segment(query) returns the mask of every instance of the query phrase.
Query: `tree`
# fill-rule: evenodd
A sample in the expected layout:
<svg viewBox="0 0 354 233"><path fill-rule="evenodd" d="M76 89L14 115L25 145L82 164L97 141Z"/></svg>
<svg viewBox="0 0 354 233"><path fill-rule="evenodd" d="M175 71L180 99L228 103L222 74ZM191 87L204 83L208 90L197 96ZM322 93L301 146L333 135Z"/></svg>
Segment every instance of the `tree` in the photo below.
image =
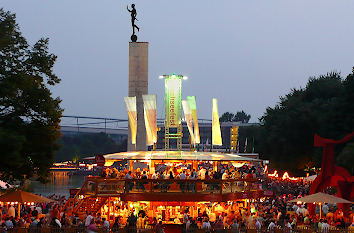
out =
<svg viewBox="0 0 354 233"><path fill-rule="evenodd" d="M251 117L252 116L247 114L243 111L239 111L235 114L228 112L223 113L221 117L219 119L220 122L237 122L248 123Z"/></svg>
<svg viewBox="0 0 354 233"><path fill-rule="evenodd" d="M42 182L48 177L50 165L52 165L54 153L58 148L56 141L60 137L59 126L62 110L59 105L62 100L53 97L49 87L59 83L60 79L53 73L53 67L57 57L48 52L48 39L42 38L32 46L27 43L26 39L22 36L14 14L0 9L0 150L2 158L0 165L0 179L10 182L29 178L36 174Z"/></svg>
<svg viewBox="0 0 354 233"><path fill-rule="evenodd" d="M247 114L243 111L237 111L235 115L233 121L237 122L248 123L251 117L251 115Z"/></svg>
<svg viewBox="0 0 354 233"><path fill-rule="evenodd" d="M354 130L353 125L354 110L352 106L354 87L352 74L348 75L347 79L343 80L339 73L332 72L325 75L310 78L305 88L295 89L285 96L280 98L280 102L273 108L268 107L261 119L261 153L268 159L279 169L288 169L292 170L301 169L309 162L317 162L316 166L320 165L321 152L319 148L313 148L313 142L314 134L316 133L323 137L337 139L341 138ZM342 148L338 147L339 153Z"/></svg>
<svg viewBox="0 0 354 233"><path fill-rule="evenodd" d="M232 122L234 118L234 114L229 112L224 112L226 113L223 113L221 117L219 119L220 122Z"/></svg>
<svg viewBox="0 0 354 233"><path fill-rule="evenodd" d="M73 159L78 156L82 158L92 156L99 154L103 154L114 153L124 151L126 151L126 146L127 141L126 140L120 143L115 142L110 136L104 133L95 133L89 134L81 133L76 135L63 135L58 142L61 146L60 150L56 152L55 161L60 162L69 160Z"/></svg>

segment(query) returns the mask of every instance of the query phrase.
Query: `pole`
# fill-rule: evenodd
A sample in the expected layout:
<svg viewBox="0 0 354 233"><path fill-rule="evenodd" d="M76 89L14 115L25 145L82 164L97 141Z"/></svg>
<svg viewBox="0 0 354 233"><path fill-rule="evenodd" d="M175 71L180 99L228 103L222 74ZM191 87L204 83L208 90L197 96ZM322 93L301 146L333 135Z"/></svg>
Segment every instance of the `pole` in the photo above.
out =
<svg viewBox="0 0 354 233"><path fill-rule="evenodd" d="M319 203L320 207L320 220L322 217L322 203Z"/></svg>
<svg viewBox="0 0 354 233"><path fill-rule="evenodd" d="M18 217L21 218L20 214L21 204L19 201L18 206Z"/></svg>

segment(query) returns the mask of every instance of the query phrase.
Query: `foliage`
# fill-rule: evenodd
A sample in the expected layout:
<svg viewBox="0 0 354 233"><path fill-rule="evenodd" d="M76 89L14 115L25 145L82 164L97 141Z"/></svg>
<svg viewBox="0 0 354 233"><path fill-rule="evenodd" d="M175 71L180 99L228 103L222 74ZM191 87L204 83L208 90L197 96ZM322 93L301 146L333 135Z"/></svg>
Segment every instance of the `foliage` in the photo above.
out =
<svg viewBox="0 0 354 233"><path fill-rule="evenodd" d="M251 117L251 115L247 114L242 110L243 111L239 111L235 114L228 112L223 113L221 117L219 119L220 122L237 122L248 123Z"/></svg>
<svg viewBox="0 0 354 233"><path fill-rule="evenodd" d="M57 57L48 52L48 39L41 39L32 46L29 45L26 40L21 34L19 27L16 23L15 15L0 9L0 150L2 158L0 165L0 179L10 182L31 177L35 170L41 181L45 180L48 175L49 168L52 164L54 153L58 148L56 141L60 135L58 130L62 110L59 105L61 101L59 98L53 98L49 86L53 86L61 81L53 72L53 67Z"/></svg>
<svg viewBox="0 0 354 233"><path fill-rule="evenodd" d="M103 133L91 134L87 134L82 133L74 135L64 135L60 138L59 143L61 146L60 150L56 154L55 160L58 162L71 160L75 159L76 161L78 158L83 158L100 154L116 153L117 152L126 151L127 145L126 139L123 143L117 143L108 135Z"/></svg>
<svg viewBox="0 0 354 233"><path fill-rule="evenodd" d="M353 106L354 100L353 95L354 91L353 76L354 74L350 74L344 81L339 73L333 72L317 77L311 77L308 82L305 88L295 89L285 96L280 98L280 102L273 108L268 107L260 120L262 125L259 139L261 142L260 150L264 155L268 159L279 169L288 169L292 170L301 169L310 161L315 161L319 167L321 152L319 148L313 148L313 139L315 132L323 137L337 139L341 138L354 130L354 110Z"/></svg>
<svg viewBox="0 0 354 233"><path fill-rule="evenodd" d="M344 148L341 153L337 156L336 160L338 165L343 167L348 169L347 170L353 175L354 173L354 166L353 168L354 160L354 143L352 142L353 143L348 143Z"/></svg>

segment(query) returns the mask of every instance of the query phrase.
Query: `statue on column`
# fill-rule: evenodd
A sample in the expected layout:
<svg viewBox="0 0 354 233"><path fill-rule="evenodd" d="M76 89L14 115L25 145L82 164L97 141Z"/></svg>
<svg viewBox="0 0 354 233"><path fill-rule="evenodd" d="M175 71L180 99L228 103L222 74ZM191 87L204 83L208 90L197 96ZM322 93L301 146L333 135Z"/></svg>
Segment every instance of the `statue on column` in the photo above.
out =
<svg viewBox="0 0 354 233"><path fill-rule="evenodd" d="M131 14L131 21L133 33L131 37L131 41L134 42L138 41L137 40L137 36L135 34L135 29L137 29L139 31L140 28L135 24L136 19L137 21L136 15L137 17L137 13L135 8L135 4L131 4L131 11L127 5L127 9Z"/></svg>

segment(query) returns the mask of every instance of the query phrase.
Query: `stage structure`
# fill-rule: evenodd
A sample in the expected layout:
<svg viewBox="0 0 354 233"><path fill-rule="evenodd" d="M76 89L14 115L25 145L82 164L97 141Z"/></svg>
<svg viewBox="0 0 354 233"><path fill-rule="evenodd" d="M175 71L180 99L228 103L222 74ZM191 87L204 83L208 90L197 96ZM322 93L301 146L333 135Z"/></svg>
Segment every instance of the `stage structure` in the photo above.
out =
<svg viewBox="0 0 354 233"><path fill-rule="evenodd" d="M182 134L181 111L181 104L182 106L181 92L182 80L188 79L188 77L181 75L174 74L170 75L162 75L158 78L165 80L165 150L167 151L171 150L170 144L170 140L177 140L177 151L182 151L182 140L183 134Z"/></svg>

